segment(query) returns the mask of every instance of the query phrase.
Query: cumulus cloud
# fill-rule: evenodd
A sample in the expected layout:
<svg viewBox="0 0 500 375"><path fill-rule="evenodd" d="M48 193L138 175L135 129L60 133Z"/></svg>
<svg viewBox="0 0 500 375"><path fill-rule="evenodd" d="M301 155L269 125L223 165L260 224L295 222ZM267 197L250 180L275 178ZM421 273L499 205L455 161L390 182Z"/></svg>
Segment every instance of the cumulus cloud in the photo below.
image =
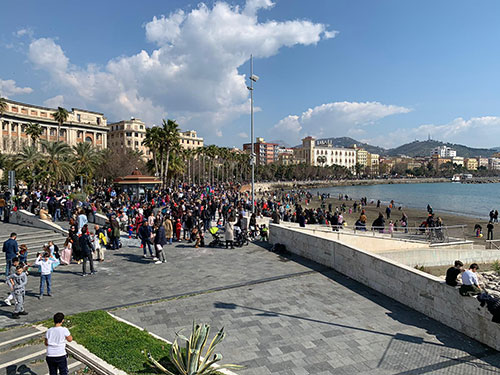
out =
<svg viewBox="0 0 500 375"><path fill-rule="evenodd" d="M29 87L18 87L15 81L13 80L4 80L0 79L0 96L3 97L8 97L12 95L27 94L33 93L33 89Z"/></svg>
<svg viewBox="0 0 500 375"><path fill-rule="evenodd" d="M434 139L442 141L467 145L473 147L487 148L500 146L500 117L494 116L484 116L480 117L473 117L467 120L461 117L457 118L446 124L425 124L412 128L398 129L385 136L369 138L363 141L371 142L386 147L392 147L416 140L425 140L429 135Z"/></svg>
<svg viewBox="0 0 500 375"><path fill-rule="evenodd" d="M64 96L62 95L58 95L44 101L44 105L51 108L64 107Z"/></svg>
<svg viewBox="0 0 500 375"><path fill-rule="evenodd" d="M302 137L310 135L316 137L336 137L348 135L352 136L359 135L364 133L364 126L372 124L379 120L391 115L408 113L412 110L405 107L393 105L387 105L376 102L335 102L324 104L308 109L300 115L289 115L278 122L271 130L271 134L276 137L280 137L290 143L295 145Z"/></svg>
<svg viewBox="0 0 500 375"><path fill-rule="evenodd" d="M19 29L13 33L14 35L15 36L19 38L25 37L25 36L30 38L33 37L34 33L32 28L28 27L24 27Z"/></svg>
<svg viewBox="0 0 500 375"><path fill-rule="evenodd" d="M258 22L258 11L275 6L271 0L247 0L244 7L232 6L222 1L216 2L211 8L203 3L189 11L178 10L166 16L155 17L144 25L146 40L156 45L152 51L143 50L134 55L114 58L102 67L91 65L83 67L71 63L61 47L51 38L42 38L32 41L29 50L29 57L34 66L48 73L53 84L63 93L66 100L79 106L96 107L116 119L134 116L139 117L150 123L157 122L166 115L176 118L183 128L191 127L200 130L205 137L221 134L223 127L233 119L249 111L248 96L244 75L238 73L238 69L247 61L252 52L255 58L265 58L277 54L281 48L299 45L313 45L336 34L325 25L304 20Z"/></svg>

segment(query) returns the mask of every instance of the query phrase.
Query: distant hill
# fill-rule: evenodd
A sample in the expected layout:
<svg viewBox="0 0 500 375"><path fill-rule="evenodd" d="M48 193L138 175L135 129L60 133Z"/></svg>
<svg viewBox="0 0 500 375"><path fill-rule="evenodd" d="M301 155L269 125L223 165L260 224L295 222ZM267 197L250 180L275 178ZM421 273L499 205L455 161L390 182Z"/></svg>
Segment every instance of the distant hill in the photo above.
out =
<svg viewBox="0 0 500 375"><path fill-rule="evenodd" d="M268 141L268 143L273 143L278 144L278 145L286 148L290 148L291 146L289 144L282 140L270 140L272 141Z"/></svg>
<svg viewBox="0 0 500 375"><path fill-rule="evenodd" d="M323 138L316 141L317 144L330 144L336 147L342 147L346 148L351 147L355 144L359 147L364 149L371 153L383 155L387 155L387 150L378 146L374 146L361 142L349 137L340 137L336 138L333 137L329 138Z"/></svg>
<svg viewBox="0 0 500 375"><path fill-rule="evenodd" d="M442 142L434 140L427 140L425 141L416 141L402 145L398 147L388 150L389 156L393 156L404 155L412 157L419 156L429 156L433 148L444 145L452 148L457 151L457 156L468 157L477 157L481 156L485 157L489 157L496 152L494 149L474 148L463 145Z"/></svg>

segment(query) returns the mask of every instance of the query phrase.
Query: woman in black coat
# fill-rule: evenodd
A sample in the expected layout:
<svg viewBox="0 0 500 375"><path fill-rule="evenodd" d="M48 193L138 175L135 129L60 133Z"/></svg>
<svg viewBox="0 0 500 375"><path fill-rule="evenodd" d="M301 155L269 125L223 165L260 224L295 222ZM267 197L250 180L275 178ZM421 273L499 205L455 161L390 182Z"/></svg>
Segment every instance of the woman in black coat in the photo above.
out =
<svg viewBox="0 0 500 375"><path fill-rule="evenodd" d="M93 257L92 253L93 249L88 230L87 223L82 228L82 233L79 238L79 243L83 262L82 265L82 276L87 276L86 267L87 259L90 264L90 275L95 273L93 262Z"/></svg>

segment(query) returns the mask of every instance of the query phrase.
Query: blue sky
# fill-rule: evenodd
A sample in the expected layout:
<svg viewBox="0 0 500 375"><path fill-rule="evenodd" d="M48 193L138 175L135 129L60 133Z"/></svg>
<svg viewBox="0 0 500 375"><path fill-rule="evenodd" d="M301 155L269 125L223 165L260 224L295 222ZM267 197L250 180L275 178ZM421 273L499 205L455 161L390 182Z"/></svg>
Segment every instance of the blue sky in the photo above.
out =
<svg viewBox="0 0 500 375"><path fill-rule="evenodd" d="M245 86L250 53L254 54L254 70L261 78L255 86L255 135L296 145L303 136L345 136L387 147L430 136L436 139L481 147L500 146L500 42L500 29L496 17L500 12L500 3L494 0L477 2L466 1L346 0L267 0L186 2L178 0L160 1L19 1L3 3L0 33L0 94L12 99L40 105L86 108L104 112L110 122L137 116L150 125L161 122L162 118L175 118L183 129L196 129L209 143L239 147L250 139L249 94Z"/></svg>

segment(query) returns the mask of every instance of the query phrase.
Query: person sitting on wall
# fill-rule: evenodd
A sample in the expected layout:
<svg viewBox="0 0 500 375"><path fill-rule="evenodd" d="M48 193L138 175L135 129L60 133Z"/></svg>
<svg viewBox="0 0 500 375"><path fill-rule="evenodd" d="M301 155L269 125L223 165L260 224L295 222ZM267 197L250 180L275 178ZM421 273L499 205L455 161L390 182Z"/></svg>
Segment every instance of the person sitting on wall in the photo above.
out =
<svg viewBox="0 0 500 375"><path fill-rule="evenodd" d="M446 284L450 286L456 287L458 284L457 278L459 274L463 272L463 264L460 260L456 260L454 264L454 267L451 267L447 270L446 275Z"/></svg>
<svg viewBox="0 0 500 375"><path fill-rule="evenodd" d="M480 294L482 291L479 285L479 281L476 273L479 267L476 263L470 265L469 270L465 271L462 276L462 280L463 284L459 289L459 293L463 296L470 296Z"/></svg>
<svg viewBox="0 0 500 375"><path fill-rule="evenodd" d="M43 220L52 220L52 218L48 211L48 210L41 208L39 212L40 219Z"/></svg>

